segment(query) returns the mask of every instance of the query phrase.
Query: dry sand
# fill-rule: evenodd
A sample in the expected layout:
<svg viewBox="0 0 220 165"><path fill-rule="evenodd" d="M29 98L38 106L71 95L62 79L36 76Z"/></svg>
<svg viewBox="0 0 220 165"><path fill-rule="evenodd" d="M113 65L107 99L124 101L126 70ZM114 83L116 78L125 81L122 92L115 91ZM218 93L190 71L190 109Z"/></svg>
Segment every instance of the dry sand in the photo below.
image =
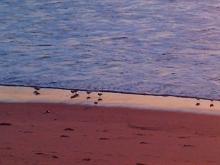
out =
<svg viewBox="0 0 220 165"><path fill-rule="evenodd" d="M0 165L76 165L80 164L99 165L183 165L193 165L220 164L220 101L207 100L201 99L156 96L127 94L107 92L95 92L41 88L21 87L12 87L0 86Z"/></svg>
<svg viewBox="0 0 220 165"><path fill-rule="evenodd" d="M0 165L81 165L160 165L220 165L220 116L188 113L130 109L126 108L88 106L84 105L50 104L42 103L0 103Z"/></svg>

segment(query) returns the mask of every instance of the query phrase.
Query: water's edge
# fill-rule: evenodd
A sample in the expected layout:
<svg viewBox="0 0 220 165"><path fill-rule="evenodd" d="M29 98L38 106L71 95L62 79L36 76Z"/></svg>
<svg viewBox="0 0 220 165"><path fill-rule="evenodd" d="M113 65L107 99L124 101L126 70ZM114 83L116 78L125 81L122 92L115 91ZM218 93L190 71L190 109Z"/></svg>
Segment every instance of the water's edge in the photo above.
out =
<svg viewBox="0 0 220 165"><path fill-rule="evenodd" d="M169 97L184 98L195 99L200 100L200 99L204 100L215 101L220 101L220 99L215 99L204 97L195 97L181 95L182 96L178 95L161 94L151 94L147 93L131 92L125 91L109 90L90 90L82 88L70 88L58 87L42 86L26 85L18 85L4 84L0 83L0 86L11 87L24 87L33 88L38 87L36 88L52 89L69 90L85 91L86 93L86 91L97 92L108 92L118 94L116 93L123 94L128 94L137 95L150 96L154 96Z"/></svg>
<svg viewBox="0 0 220 165"><path fill-rule="evenodd" d="M191 98L186 98L170 96L160 96L146 95L130 94L101 91L85 91L73 89L71 90L64 89L44 88L34 87L0 86L0 103L53 103L77 105L103 106L110 107L119 107L132 108L146 110L157 110L161 111L182 112L203 114L214 115L220 115L220 101Z"/></svg>

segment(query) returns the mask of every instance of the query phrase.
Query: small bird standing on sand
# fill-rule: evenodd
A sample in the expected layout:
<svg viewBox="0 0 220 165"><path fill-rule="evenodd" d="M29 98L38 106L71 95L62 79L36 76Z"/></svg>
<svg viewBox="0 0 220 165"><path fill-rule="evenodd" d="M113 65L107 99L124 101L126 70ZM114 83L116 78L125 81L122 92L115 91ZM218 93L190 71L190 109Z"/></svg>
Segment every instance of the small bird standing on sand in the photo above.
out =
<svg viewBox="0 0 220 165"><path fill-rule="evenodd" d="M37 91L32 92L36 95L40 95L41 94Z"/></svg>
<svg viewBox="0 0 220 165"><path fill-rule="evenodd" d="M199 106L200 104L201 103L196 103L196 106Z"/></svg>
<svg viewBox="0 0 220 165"><path fill-rule="evenodd" d="M39 89L40 91L40 87L35 86L34 89L38 91Z"/></svg>
<svg viewBox="0 0 220 165"><path fill-rule="evenodd" d="M71 89L71 93L75 93L79 90L74 90L76 89L72 90Z"/></svg>
<svg viewBox="0 0 220 165"><path fill-rule="evenodd" d="M76 93L70 97L72 99L78 97L79 95L80 94Z"/></svg>

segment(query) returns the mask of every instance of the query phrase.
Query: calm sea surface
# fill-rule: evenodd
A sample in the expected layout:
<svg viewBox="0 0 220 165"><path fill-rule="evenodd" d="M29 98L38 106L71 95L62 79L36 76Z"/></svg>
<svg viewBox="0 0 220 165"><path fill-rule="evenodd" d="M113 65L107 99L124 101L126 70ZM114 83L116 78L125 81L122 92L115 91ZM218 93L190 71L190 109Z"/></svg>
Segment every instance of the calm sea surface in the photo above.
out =
<svg viewBox="0 0 220 165"><path fill-rule="evenodd" d="M0 84L29 85L37 85L47 87L56 87L90 89L97 90L111 90L118 91L186 96L195 96L220 99L220 0L214 0L142 0L39 0L0 0Z"/></svg>

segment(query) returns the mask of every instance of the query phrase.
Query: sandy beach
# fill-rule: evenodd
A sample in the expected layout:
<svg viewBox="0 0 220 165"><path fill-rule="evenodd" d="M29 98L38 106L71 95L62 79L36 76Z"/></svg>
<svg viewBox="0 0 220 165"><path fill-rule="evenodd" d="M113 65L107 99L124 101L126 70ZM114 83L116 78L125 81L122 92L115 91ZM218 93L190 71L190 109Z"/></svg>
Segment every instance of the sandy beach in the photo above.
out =
<svg viewBox="0 0 220 165"><path fill-rule="evenodd" d="M214 164L218 165L220 162L219 152L220 144L220 130L219 101L196 99L168 97L132 95L116 93L79 91L52 89L42 89L26 87L8 87L0 86L0 165L46 165L51 164L56 165L65 164L117 165L177 165Z"/></svg>
<svg viewBox="0 0 220 165"><path fill-rule="evenodd" d="M220 36L220 0L214 0L210 1L200 0L179 1L175 0L76 0L18 0L0 0L0 165L220 165Z"/></svg>
<svg viewBox="0 0 220 165"><path fill-rule="evenodd" d="M55 165L66 164L85 164L102 165L100 164L113 165L119 164L128 165L166 165L187 164L191 165L200 164L220 164L219 152L220 144L220 120L219 116L202 115L186 113L138 110L123 108L109 108L89 106L82 106L59 104L29 104L19 103L21 104L1 103L0 108L0 165L15 165L33 164L46 165L51 164Z"/></svg>

